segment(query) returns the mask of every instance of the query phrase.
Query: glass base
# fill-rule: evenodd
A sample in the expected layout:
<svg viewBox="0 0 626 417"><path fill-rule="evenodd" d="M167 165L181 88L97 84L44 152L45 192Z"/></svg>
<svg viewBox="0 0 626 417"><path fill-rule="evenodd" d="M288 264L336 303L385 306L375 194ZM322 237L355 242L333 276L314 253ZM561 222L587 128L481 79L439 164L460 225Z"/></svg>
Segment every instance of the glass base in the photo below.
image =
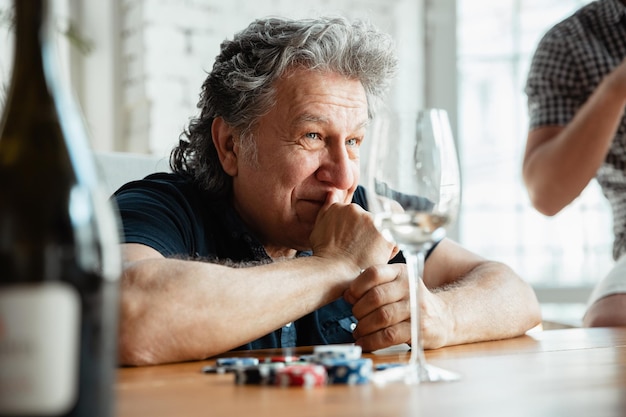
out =
<svg viewBox="0 0 626 417"><path fill-rule="evenodd" d="M389 383L404 383L410 385L431 382L448 382L460 380L460 375L454 372L450 371L428 364L422 366L387 364L390 366L385 369L374 372L371 378L372 382L379 386L383 386Z"/></svg>

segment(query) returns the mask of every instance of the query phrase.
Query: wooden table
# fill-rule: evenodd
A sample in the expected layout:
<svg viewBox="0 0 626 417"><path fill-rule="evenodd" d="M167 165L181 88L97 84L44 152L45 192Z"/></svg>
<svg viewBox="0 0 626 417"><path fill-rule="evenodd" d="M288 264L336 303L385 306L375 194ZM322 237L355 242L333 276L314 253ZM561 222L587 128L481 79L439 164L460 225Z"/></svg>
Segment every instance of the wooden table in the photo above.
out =
<svg viewBox="0 0 626 417"><path fill-rule="evenodd" d="M141 368L120 368L117 389L117 417L166 417L225 416L247 417L306 416L316 417L329 416L353 417L370 416L496 416L501 417L574 416L587 417L626 416L626 328L609 329L574 329L539 331L514 339L456 346L427 352L427 362L462 374L462 380L455 382L430 383L414 386L393 384L382 387L371 384L356 386L336 385L310 389L236 385L232 374L202 374L201 368L215 361L192 362ZM396 351L369 355L376 363L406 361L409 355L405 352Z"/></svg>

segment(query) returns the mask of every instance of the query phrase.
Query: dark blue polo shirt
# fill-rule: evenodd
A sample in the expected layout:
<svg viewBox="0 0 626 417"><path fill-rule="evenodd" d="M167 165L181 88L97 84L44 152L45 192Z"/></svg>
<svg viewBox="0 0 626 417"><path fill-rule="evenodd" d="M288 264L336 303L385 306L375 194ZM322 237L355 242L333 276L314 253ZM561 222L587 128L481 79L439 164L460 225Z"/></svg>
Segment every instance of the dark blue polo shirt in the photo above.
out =
<svg viewBox="0 0 626 417"><path fill-rule="evenodd" d="M202 191L191 181L177 174L161 173L151 175L142 180L129 183L119 189L114 195L121 215L125 243L139 243L152 247L167 257L212 261L255 262L268 262L272 261L254 235L248 230L226 198L218 197ZM254 349L346 343L353 343L352 330L358 321L352 315L350 304L341 298L281 328L237 349ZM352 201L367 209L364 190L359 186ZM267 306L268 312L280 307L272 304ZM306 251L297 256L310 256ZM396 261L404 261L400 256Z"/></svg>

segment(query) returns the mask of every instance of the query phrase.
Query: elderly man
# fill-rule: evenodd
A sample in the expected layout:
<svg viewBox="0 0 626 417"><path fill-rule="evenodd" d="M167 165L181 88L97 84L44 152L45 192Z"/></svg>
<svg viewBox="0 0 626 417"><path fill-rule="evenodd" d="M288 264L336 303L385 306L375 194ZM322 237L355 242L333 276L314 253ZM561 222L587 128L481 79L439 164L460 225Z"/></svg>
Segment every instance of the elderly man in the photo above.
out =
<svg viewBox="0 0 626 417"><path fill-rule="evenodd" d="M172 174L156 174L122 187L115 195L122 216L125 239L120 345L121 363L140 365L206 358L230 350L356 342L368 351L410 341L408 290L405 264L388 262L402 260L401 255L377 230L367 211L363 188L359 186L359 149L373 113L386 92L397 66L391 38L364 22L333 18L291 20L274 18L258 20L224 44L202 88L199 116L193 120L171 156ZM539 307L532 289L507 266L483 259L445 238L427 257L423 282L422 332L426 348L522 335L540 321Z"/></svg>

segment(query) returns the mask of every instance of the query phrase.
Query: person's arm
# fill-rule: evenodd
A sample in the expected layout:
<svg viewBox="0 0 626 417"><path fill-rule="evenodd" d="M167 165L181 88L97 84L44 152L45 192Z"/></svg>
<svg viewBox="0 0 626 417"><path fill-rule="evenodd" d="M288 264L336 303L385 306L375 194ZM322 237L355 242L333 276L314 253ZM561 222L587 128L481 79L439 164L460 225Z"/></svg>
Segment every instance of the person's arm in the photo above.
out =
<svg viewBox="0 0 626 417"><path fill-rule="evenodd" d="M426 347L431 348L487 340L492 340L519 336L541 323L541 311L536 295L531 286L520 277L508 266L502 263L487 260L471 252L452 241L448 240L444 248L432 252L430 263L425 272L425 284L433 293L424 293L427 299L426 308L431 307L431 311L424 311L424 333L428 335Z"/></svg>
<svg viewBox="0 0 626 417"><path fill-rule="evenodd" d="M523 164L523 177L533 206L540 212L546 215L554 215L574 200L594 177L606 156L623 115L626 102L626 59L604 79L567 126L544 126L531 130L528 135Z"/></svg>
<svg viewBox="0 0 626 417"><path fill-rule="evenodd" d="M481 258L452 241L444 239L426 260L422 289L421 322L424 347L430 349L451 345L519 336L540 323L541 317L539 305L533 289L506 265ZM371 267L354 280L344 295L347 301L353 304L353 312L359 322L354 332L355 341L365 350L370 351L401 343L410 343L408 287L405 264L391 264Z"/></svg>
<svg viewBox="0 0 626 417"><path fill-rule="evenodd" d="M260 266L237 268L202 262L164 258L159 252L145 245L135 244L124 244L125 266L122 281L122 293L120 329L120 363L130 365L142 365L202 359L230 350L271 332L340 297L352 279L370 265L387 261L394 253L394 248L377 232L370 215L358 206L334 204L320 213L312 235L313 256L286 260Z"/></svg>

